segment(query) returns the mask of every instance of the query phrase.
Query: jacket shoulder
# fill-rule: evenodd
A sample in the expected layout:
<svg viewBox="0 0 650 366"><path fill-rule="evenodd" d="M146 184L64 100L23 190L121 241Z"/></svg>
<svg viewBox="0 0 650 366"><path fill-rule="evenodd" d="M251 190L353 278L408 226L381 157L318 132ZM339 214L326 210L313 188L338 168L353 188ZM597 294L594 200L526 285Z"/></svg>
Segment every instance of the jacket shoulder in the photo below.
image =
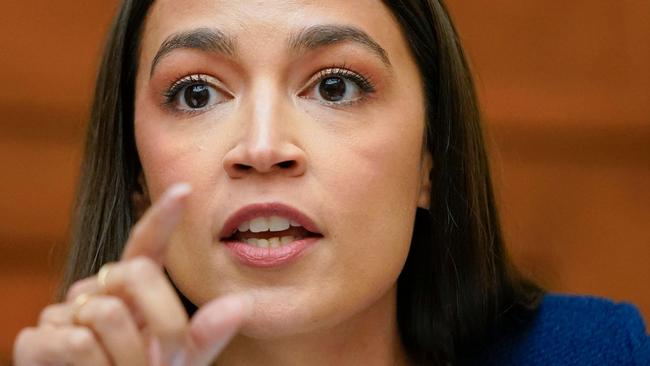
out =
<svg viewBox="0 0 650 366"><path fill-rule="evenodd" d="M554 294L545 295L534 319L526 326L496 342L488 351L486 356L481 364L488 365L595 365L623 365L650 366L650 339L647 334L644 322L637 308L629 303L616 303L610 300L589 296L573 296Z"/></svg>

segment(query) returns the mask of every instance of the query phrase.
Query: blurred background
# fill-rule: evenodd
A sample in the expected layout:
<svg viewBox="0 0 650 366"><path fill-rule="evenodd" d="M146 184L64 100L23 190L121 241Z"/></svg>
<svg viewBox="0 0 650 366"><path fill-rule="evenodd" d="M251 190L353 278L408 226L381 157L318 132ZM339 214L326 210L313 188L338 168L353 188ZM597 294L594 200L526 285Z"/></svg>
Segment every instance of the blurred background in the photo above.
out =
<svg viewBox="0 0 650 366"><path fill-rule="evenodd" d="M484 114L495 182L509 249L518 266L538 283L555 292L599 295L636 304L649 322L650 316L650 35L650 0L588 0L558 1L536 0L447 0L473 68ZM9 361L14 338L19 329L34 324L41 309L53 299L65 255L70 215L97 66L105 35L117 5L117 0L90 1L66 0L0 0L0 167L0 287L7 291L0 305L0 363Z"/></svg>

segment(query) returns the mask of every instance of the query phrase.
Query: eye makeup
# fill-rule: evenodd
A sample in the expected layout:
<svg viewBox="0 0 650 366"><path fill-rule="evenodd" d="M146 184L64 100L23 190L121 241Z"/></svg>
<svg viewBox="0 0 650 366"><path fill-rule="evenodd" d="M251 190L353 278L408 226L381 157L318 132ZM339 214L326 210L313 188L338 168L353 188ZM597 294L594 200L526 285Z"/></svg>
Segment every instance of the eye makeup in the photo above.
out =
<svg viewBox="0 0 650 366"><path fill-rule="evenodd" d="M334 65L321 70L312 77L308 83L309 87L310 87L326 78L336 76L353 81L364 93L371 93L375 92L375 87L370 78L361 74L351 70L345 65L337 66L339 65Z"/></svg>
<svg viewBox="0 0 650 366"><path fill-rule="evenodd" d="M219 86L220 82L214 77L204 74L193 74L184 76L175 81L162 92L162 96L163 100L161 104L164 108L174 113L195 114L207 111L217 105L227 101L233 97Z"/></svg>
<svg viewBox="0 0 650 366"><path fill-rule="evenodd" d="M362 102L368 96L376 92L376 87L371 77L355 71L344 63L340 64L335 64L322 68L310 77L303 88L297 94L300 98L309 99L314 99L323 105L344 107ZM161 92L162 96L161 105L167 110L176 114L199 114L213 108L217 105L226 102L235 97L230 93L225 91L218 79L205 73L196 73L177 77ZM351 99L331 101L324 98L307 97L305 94L327 81L338 80L343 81L343 89L352 90L356 97ZM197 98L204 103L196 103Z"/></svg>

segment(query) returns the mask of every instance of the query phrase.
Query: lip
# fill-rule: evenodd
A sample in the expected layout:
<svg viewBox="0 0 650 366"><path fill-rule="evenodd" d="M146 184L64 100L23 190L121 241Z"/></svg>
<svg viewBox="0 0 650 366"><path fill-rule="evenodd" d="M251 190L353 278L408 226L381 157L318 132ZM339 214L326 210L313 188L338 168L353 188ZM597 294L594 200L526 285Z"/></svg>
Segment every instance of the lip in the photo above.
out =
<svg viewBox="0 0 650 366"><path fill-rule="evenodd" d="M271 203L263 203L248 205L241 208L231 215L225 222L219 234L219 240L222 241L226 238L231 236L239 226L243 222L251 220L257 217L265 216L266 217L274 215L284 217L297 222L305 229L314 234L322 235L319 229L313 221L308 216L297 209L282 203L275 202Z"/></svg>
<svg viewBox="0 0 650 366"><path fill-rule="evenodd" d="M322 237L306 237L275 248L261 248L241 242L226 242L225 245L236 258L242 263L249 266L264 268L275 267L295 261L299 258L311 247L319 241Z"/></svg>
<svg viewBox="0 0 650 366"><path fill-rule="evenodd" d="M278 266L292 262L301 257L305 252L322 238L322 234L312 219L297 209L282 203L274 202L248 205L238 210L228 218L219 234L219 239L240 262L248 266L265 268ZM223 241L233 234L241 223L262 216L274 216L272 215L284 217L297 222L305 229L316 235L302 238L275 248L262 248L238 241Z"/></svg>

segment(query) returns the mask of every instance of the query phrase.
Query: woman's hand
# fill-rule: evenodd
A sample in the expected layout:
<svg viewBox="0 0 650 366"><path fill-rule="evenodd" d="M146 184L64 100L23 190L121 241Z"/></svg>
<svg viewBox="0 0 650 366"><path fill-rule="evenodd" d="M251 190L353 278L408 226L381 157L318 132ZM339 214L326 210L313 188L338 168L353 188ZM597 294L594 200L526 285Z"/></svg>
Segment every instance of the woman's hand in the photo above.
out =
<svg viewBox="0 0 650 366"><path fill-rule="evenodd" d="M178 296L161 268L169 238L180 219L190 187L182 183L169 189L135 226L127 243L121 261L103 266L97 275L76 282L68 292L66 302L48 306L42 312L37 327L27 328L19 333L14 348L14 361L17 366L30 365L209 365L238 329L250 308L246 297L233 295L214 300L204 306L189 320Z"/></svg>

